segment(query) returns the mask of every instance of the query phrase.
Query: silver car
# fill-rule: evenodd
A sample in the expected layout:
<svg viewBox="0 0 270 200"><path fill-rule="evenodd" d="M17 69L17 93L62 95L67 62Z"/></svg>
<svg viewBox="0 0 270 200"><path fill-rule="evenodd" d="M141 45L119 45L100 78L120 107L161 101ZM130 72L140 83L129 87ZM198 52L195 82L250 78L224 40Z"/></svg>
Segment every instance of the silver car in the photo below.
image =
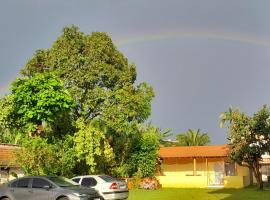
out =
<svg viewBox="0 0 270 200"><path fill-rule="evenodd" d="M104 175L87 175L83 176L79 176L72 178L73 181L78 183L83 186L93 188L97 190L102 198L102 199L107 200L117 200L128 199L129 193L127 185L128 184L124 181L118 180L110 176Z"/></svg>
<svg viewBox="0 0 270 200"><path fill-rule="evenodd" d="M63 177L47 176L35 176L33 177L25 177L14 180L0 187L0 199L3 200L100 200L99 195L95 189L84 188L80 186L76 183L70 180Z"/></svg>

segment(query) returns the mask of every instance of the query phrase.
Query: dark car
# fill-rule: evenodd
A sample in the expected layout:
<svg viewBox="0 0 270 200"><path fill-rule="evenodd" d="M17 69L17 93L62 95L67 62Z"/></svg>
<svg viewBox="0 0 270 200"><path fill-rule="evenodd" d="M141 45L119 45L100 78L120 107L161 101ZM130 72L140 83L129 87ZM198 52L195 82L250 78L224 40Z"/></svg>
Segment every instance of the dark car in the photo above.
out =
<svg viewBox="0 0 270 200"><path fill-rule="evenodd" d="M33 176L31 177L25 177L14 180L0 187L0 199L3 200L101 200L98 193L95 189L84 188L80 186L76 183L68 179L63 177L49 176Z"/></svg>

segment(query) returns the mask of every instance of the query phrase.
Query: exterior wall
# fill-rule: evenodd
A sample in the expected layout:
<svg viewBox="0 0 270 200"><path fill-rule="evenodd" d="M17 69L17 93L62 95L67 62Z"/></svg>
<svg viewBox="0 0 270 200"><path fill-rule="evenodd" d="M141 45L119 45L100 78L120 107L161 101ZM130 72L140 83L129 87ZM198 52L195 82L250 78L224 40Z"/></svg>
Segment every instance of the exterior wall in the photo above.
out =
<svg viewBox="0 0 270 200"><path fill-rule="evenodd" d="M24 173L18 168L10 168L8 172L8 170L3 170L5 169L0 170L0 184L6 183L6 182L14 179L17 178L11 175L15 173L18 177L23 177L24 175Z"/></svg>
<svg viewBox="0 0 270 200"><path fill-rule="evenodd" d="M162 187L187 188L203 188L221 186L219 187L234 188L240 188L249 185L250 181L248 168L236 166L236 176L225 176L225 166L224 168L225 158L196 158L196 162L195 166L193 158L174 158L172 159L164 159L161 167L162 175L157 177L162 185Z"/></svg>
<svg viewBox="0 0 270 200"><path fill-rule="evenodd" d="M224 179L224 187L229 188L240 188L248 186L251 184L250 181L250 176L249 169L246 167L241 166L237 165L236 166L236 172L237 176L225 176Z"/></svg>

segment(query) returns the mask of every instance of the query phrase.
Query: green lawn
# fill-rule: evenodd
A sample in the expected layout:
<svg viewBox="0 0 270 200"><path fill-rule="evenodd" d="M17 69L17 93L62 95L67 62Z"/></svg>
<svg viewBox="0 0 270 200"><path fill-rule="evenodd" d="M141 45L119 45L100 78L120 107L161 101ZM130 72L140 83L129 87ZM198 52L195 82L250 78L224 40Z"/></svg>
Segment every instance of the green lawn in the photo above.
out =
<svg viewBox="0 0 270 200"><path fill-rule="evenodd" d="M149 191L151 190L130 190L129 200L190 200L188 199L197 200L270 200L270 188L263 190L265 191L260 191L254 187L239 189L164 189Z"/></svg>

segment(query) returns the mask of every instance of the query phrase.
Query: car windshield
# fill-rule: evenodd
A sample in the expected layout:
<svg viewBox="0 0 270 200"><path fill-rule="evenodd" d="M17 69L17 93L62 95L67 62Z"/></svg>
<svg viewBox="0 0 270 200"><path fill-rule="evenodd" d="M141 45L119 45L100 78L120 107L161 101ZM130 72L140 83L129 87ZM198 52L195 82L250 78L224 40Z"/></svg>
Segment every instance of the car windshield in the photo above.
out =
<svg viewBox="0 0 270 200"><path fill-rule="evenodd" d="M48 177L49 181L50 180L60 187L66 187L79 186L79 184L69 179L62 177Z"/></svg>
<svg viewBox="0 0 270 200"><path fill-rule="evenodd" d="M100 177L100 178L107 182L110 182L117 181L117 179L110 176L104 175L102 175L98 177Z"/></svg>

